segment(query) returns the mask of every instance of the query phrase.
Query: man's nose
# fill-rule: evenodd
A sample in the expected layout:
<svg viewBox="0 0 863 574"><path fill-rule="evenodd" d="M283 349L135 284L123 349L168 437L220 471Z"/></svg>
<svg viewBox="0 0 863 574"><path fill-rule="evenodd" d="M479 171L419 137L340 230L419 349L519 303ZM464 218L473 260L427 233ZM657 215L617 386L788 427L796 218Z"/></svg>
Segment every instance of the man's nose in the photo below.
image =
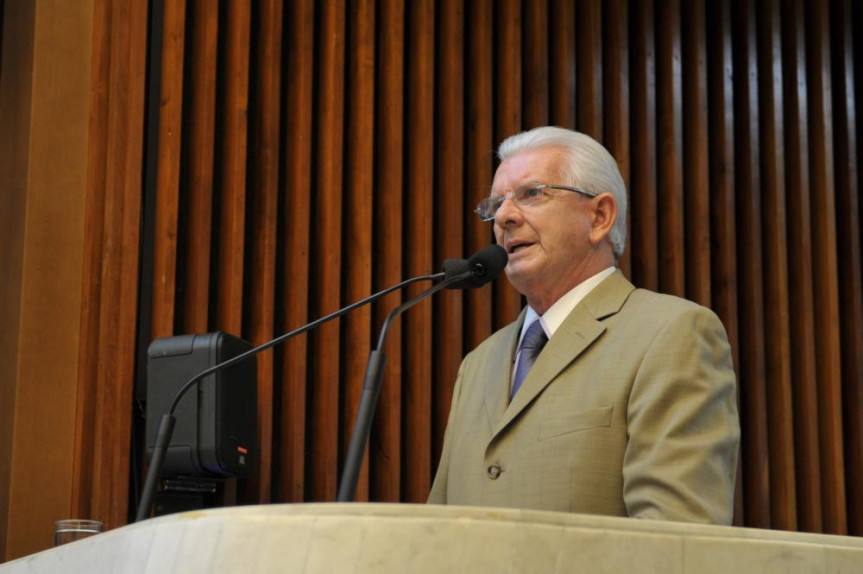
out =
<svg viewBox="0 0 863 574"><path fill-rule="evenodd" d="M511 198L505 198L494 215L495 222L500 226L504 226L516 224L522 220L522 212Z"/></svg>

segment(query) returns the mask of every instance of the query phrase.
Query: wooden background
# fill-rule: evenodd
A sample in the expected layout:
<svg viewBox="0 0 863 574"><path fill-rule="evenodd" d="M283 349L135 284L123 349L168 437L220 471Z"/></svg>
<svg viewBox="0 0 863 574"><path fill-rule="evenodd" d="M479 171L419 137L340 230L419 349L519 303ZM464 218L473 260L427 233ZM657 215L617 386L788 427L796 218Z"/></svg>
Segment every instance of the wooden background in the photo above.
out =
<svg viewBox="0 0 863 574"><path fill-rule="evenodd" d="M133 419L141 415L133 397L146 343L159 336L221 329L259 343L408 277L438 270L445 258L469 255L492 240L490 230L471 211L488 192L495 164L493 150L502 138L532 126L553 124L576 128L602 141L617 159L631 194L629 245L621 266L636 285L689 298L717 310L728 330L738 370L743 441L735 523L756 527L863 535L863 298L858 147L863 121L855 106L863 75L863 8L851 0L607 0L455 1L403 0L150 0L95 0L91 108L73 510L116 526L125 523L135 492L129 448ZM261 356L259 364L260 468L238 488L240 502L333 501L369 352L384 314L419 288L386 299ZM456 371L462 355L516 316L522 301L503 279L476 292L441 294L405 314L389 335L386 377L359 491L361 500L420 502L427 496L439 453ZM148 19L162 18L164 43L149 50L158 73L148 78Z"/></svg>

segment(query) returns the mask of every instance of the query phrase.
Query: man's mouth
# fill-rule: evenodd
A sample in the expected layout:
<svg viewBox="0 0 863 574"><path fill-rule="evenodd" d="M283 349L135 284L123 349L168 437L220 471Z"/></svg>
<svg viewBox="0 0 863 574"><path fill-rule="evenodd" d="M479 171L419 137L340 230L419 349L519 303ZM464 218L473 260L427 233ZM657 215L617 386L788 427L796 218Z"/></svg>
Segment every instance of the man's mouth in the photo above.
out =
<svg viewBox="0 0 863 574"><path fill-rule="evenodd" d="M507 247L507 251L510 256L520 251L533 245L533 243L527 242L514 242Z"/></svg>

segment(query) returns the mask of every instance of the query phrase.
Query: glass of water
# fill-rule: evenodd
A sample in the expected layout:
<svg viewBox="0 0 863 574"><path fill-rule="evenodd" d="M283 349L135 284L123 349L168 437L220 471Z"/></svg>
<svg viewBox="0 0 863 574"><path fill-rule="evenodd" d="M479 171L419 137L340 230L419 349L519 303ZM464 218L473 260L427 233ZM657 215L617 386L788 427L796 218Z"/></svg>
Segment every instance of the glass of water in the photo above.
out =
<svg viewBox="0 0 863 574"><path fill-rule="evenodd" d="M56 521L55 526L54 547L82 539L102 532L103 525L102 522L96 520L74 519Z"/></svg>

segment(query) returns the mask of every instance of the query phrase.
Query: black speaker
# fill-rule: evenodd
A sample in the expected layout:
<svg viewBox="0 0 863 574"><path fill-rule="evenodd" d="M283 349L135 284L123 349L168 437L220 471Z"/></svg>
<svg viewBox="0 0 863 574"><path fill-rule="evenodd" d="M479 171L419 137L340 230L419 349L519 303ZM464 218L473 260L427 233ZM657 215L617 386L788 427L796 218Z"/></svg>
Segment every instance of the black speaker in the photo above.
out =
<svg viewBox="0 0 863 574"><path fill-rule="evenodd" d="M163 476L192 476L223 477L248 475L255 468L258 455L257 434L257 359L252 357L204 378L188 391L179 402L175 412L176 422L172 438L164 460ZM252 348L250 343L223 332L205 334L186 335L155 339L148 348L147 378L147 428L148 456L152 456L159 419L166 414L177 391L193 376Z"/></svg>

